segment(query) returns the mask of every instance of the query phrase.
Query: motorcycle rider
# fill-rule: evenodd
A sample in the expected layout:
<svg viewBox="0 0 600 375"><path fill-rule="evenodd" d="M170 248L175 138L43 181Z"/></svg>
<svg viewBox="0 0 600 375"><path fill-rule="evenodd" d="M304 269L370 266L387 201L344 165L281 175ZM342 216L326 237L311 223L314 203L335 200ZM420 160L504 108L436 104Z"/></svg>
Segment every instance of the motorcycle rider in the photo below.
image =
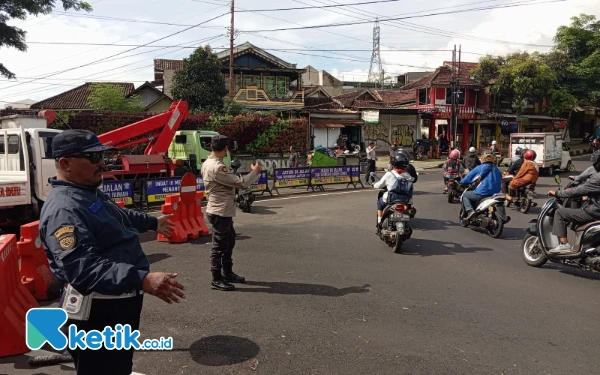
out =
<svg viewBox="0 0 600 375"><path fill-rule="evenodd" d="M584 170L581 174L580 174L576 176L569 176L569 180L570 179L576 182L583 182L589 178L592 174L596 173L596 171L593 165Z"/></svg>
<svg viewBox="0 0 600 375"><path fill-rule="evenodd" d="M377 214L378 218L377 229L379 230L380 228L383 211L387 205L388 197L390 202L397 201L411 202L413 191L413 178L406 170L406 168L409 164L409 159L402 153L396 153L392 164L393 169L385 174L382 179L373 185L377 190L386 185L387 190L379 200L377 206Z"/></svg>
<svg viewBox="0 0 600 375"><path fill-rule="evenodd" d="M502 182L502 194L508 195L509 193L508 188L510 183L514 177L519 171L524 162L523 155L524 150L520 147L518 147L515 152L515 156L512 158L511 163L509 167L504 174L507 176L513 176L511 177L503 177Z"/></svg>
<svg viewBox="0 0 600 375"><path fill-rule="evenodd" d="M455 174L460 174L461 176L464 172L464 167L460 161L459 162L460 152L457 150L452 150L449 155L448 159L445 163L443 167L444 171L444 193L446 193L448 189L447 185L449 180L448 176Z"/></svg>
<svg viewBox="0 0 600 375"><path fill-rule="evenodd" d="M469 171L473 169L477 166L481 164L481 163L477 154L475 147L470 147L469 152L469 153L465 158L464 163L465 169Z"/></svg>
<svg viewBox="0 0 600 375"><path fill-rule="evenodd" d="M490 148L490 151L494 154L498 153L498 150L497 143L494 139L494 142L493 140Z"/></svg>
<svg viewBox="0 0 600 375"><path fill-rule="evenodd" d="M526 150L523 155L524 161L517 174L510 182L509 187L509 192L505 198L510 201L512 200L512 196L516 196L516 190L531 183L537 182L539 175L538 170L534 162L534 152L531 150Z"/></svg>
<svg viewBox="0 0 600 375"><path fill-rule="evenodd" d="M475 190L471 190L464 193L464 200L463 202L467 220L471 219L479 202L485 198L491 196L500 192L501 188L501 182L502 176L500 171L495 165L495 156L490 153L485 153L481 158L482 164L478 166L460 181L460 184L466 186L470 185L476 178L481 176L480 182Z"/></svg>
<svg viewBox="0 0 600 375"><path fill-rule="evenodd" d="M410 174L410 176L414 179L413 183L416 183L418 179L418 175L415 168L411 163L410 165L410 155L409 151L401 149L400 149L395 153L400 153L406 156L408 163L405 169L406 172Z"/></svg>
<svg viewBox="0 0 600 375"><path fill-rule="evenodd" d="M548 195L560 198L571 198L587 196L588 198L584 203L581 209L565 208L559 208L555 213L552 232L559 238L559 245L553 249L549 250L549 252L558 254L571 252L571 247L568 243L567 232L567 225L570 223L578 225L600 220L600 173L593 173L583 184L569 189L556 191L550 190ZM600 150L596 150L591 157L592 164L596 172L600 172Z"/></svg>

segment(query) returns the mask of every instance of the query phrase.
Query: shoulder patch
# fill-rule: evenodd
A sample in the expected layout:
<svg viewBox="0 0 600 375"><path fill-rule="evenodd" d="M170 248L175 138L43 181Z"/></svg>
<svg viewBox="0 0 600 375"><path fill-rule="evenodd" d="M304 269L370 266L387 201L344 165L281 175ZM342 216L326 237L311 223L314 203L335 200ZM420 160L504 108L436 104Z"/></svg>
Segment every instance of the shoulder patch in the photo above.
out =
<svg viewBox="0 0 600 375"><path fill-rule="evenodd" d="M70 250L75 246L76 242L76 238L74 228L74 226L64 226L54 233L54 235L58 242L59 247L64 251Z"/></svg>
<svg viewBox="0 0 600 375"><path fill-rule="evenodd" d="M224 166L221 168L224 173L228 173L229 172L227 168L227 167Z"/></svg>

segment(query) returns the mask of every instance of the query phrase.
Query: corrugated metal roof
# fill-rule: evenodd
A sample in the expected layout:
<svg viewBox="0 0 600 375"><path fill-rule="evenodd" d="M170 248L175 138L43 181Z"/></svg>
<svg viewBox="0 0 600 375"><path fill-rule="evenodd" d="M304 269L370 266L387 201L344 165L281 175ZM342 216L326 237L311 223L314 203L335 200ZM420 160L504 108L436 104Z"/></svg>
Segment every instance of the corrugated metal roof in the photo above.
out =
<svg viewBox="0 0 600 375"><path fill-rule="evenodd" d="M92 87L101 84L106 84L122 88L124 97L129 95L134 91L135 87L133 83L111 82L89 82L73 89L33 104L30 108L35 109L89 109L88 100L89 97L92 92Z"/></svg>

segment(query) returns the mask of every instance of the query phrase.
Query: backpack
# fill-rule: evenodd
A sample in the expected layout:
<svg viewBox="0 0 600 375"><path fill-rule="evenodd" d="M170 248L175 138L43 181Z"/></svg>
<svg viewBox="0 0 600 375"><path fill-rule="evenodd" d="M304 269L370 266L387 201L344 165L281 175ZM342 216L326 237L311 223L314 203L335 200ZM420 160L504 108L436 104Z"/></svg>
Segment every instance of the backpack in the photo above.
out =
<svg viewBox="0 0 600 375"><path fill-rule="evenodd" d="M409 181L403 177L399 177L395 175L394 176L396 177L396 181L394 183L392 187L389 191L400 196L405 196L410 197L412 193L413 188L413 184L412 181Z"/></svg>

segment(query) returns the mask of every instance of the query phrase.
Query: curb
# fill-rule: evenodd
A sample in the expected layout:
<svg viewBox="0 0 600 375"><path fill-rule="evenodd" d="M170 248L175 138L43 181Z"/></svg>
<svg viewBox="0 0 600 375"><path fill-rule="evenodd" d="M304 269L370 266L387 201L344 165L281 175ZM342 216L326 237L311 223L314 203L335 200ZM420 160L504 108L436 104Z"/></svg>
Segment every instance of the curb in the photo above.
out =
<svg viewBox="0 0 600 375"><path fill-rule="evenodd" d="M577 156L591 153L591 149L585 149L581 150L581 149L579 150L574 150L570 151L570 156Z"/></svg>

